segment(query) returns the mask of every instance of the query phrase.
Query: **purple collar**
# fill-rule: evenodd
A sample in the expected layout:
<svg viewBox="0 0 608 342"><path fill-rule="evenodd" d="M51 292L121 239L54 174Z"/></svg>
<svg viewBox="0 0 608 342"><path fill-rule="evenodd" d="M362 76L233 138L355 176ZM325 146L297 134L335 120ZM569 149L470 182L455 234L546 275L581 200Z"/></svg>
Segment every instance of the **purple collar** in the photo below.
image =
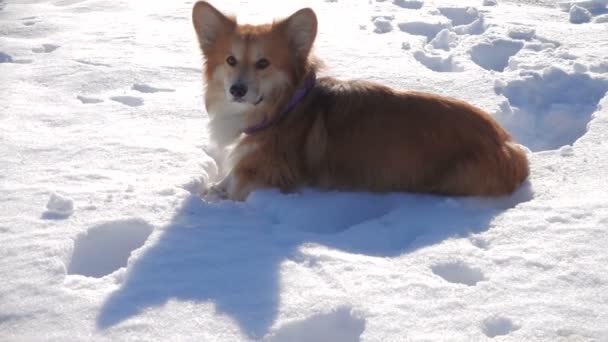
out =
<svg viewBox="0 0 608 342"><path fill-rule="evenodd" d="M305 81L304 87L296 90L290 100L286 106L279 114L275 115L272 119L268 120L264 119L261 123L255 125L247 128L243 132L249 135L256 133L265 129L269 127L277 122L284 117L311 91L315 84L316 80L316 75L312 71Z"/></svg>

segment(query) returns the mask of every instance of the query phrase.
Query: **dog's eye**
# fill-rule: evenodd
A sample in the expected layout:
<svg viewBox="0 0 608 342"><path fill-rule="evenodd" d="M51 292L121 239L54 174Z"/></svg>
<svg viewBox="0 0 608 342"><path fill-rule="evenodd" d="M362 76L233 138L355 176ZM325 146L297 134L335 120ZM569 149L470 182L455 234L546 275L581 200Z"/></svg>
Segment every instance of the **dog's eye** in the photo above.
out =
<svg viewBox="0 0 608 342"><path fill-rule="evenodd" d="M235 57L233 56L229 56L226 60L227 64L231 66L235 66L237 63L237 61Z"/></svg>
<svg viewBox="0 0 608 342"><path fill-rule="evenodd" d="M267 59L263 58L259 60L255 63L255 68L259 70L261 70L267 68L270 64L270 63Z"/></svg>

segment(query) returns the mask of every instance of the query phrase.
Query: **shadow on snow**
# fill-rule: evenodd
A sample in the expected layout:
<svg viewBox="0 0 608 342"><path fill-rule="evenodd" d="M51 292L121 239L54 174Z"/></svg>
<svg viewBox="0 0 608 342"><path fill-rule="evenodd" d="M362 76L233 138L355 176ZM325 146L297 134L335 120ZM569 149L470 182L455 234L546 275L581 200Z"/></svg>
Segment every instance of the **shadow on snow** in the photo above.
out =
<svg viewBox="0 0 608 342"><path fill-rule="evenodd" d="M280 264L287 259L300 260L300 247L304 244L317 244L346 252L373 256L394 257L437 243L451 237L461 237L486 230L495 216L521 202L531 199L531 191L528 183L510 197L497 199L451 198L428 195L398 194L376 195L357 193L318 192L307 190L300 194L282 195L272 191L255 192L246 203L238 203L227 201L211 204L193 196L186 199L156 243L150 247L130 265L124 284L105 301L97 320L98 329L106 329L132 317L149 308L163 305L170 299L213 303L217 312L230 316L239 324L242 331L253 338L263 337L276 319L279 303Z"/></svg>

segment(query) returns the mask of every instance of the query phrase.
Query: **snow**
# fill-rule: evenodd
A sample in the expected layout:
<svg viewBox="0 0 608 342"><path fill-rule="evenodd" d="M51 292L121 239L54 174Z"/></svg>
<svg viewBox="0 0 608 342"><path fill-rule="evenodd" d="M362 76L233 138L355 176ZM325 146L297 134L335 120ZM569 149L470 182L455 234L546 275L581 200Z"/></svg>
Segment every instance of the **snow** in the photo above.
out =
<svg viewBox="0 0 608 342"><path fill-rule="evenodd" d="M529 152L532 176L514 195L503 198L453 198L416 194L380 194L325 192L309 189L289 195L273 190L257 191L245 202L204 202L198 194L222 173L222 153L210 146L202 97L201 60L190 21L191 2L52 0L0 3L0 260L0 339L11 341L129 341L154 340L239 341L384 341L409 340L602 341L608 339L608 276L605 272L608 218L608 57L605 1L562 1L558 4L534 0L501 1L497 7L480 0L372 1L265 1L215 2L222 9L238 14L240 22L265 22L311 5L320 16L316 52L329 64L326 73L342 78L366 78L396 87L429 91L464 99L492 113ZM568 11L575 6L588 9L592 20L584 25L570 24Z"/></svg>
<svg viewBox="0 0 608 342"><path fill-rule="evenodd" d="M71 215L72 215L74 207L73 200L66 196L59 193L54 192L50 196L48 201L46 205L46 210L43 215L43 217L50 218L66 218Z"/></svg>
<svg viewBox="0 0 608 342"><path fill-rule="evenodd" d="M520 325L514 324L510 318L497 316L495 317L490 317L484 320L483 325L483 331L486 336L493 338L499 336L507 335L520 328Z"/></svg>
<svg viewBox="0 0 608 342"><path fill-rule="evenodd" d="M423 6L424 2L425 1L419 0L394 0L393 2L394 4L403 8L414 9L419 9Z"/></svg>
<svg viewBox="0 0 608 342"><path fill-rule="evenodd" d="M569 11L573 6L577 6L586 9L590 11L600 11L605 10L608 4L607 0L558 0L558 6L564 10Z"/></svg>
<svg viewBox="0 0 608 342"><path fill-rule="evenodd" d="M379 33L384 33L389 32L393 30L393 27L391 22L392 18L388 17L378 17L373 19L373 22L375 26L375 28L374 32Z"/></svg>
<svg viewBox="0 0 608 342"><path fill-rule="evenodd" d="M541 150L556 149L562 146L572 144L585 133L587 125L596 109L598 103L605 95L608 90L608 79L574 71L570 73L555 67L548 67L541 72L533 71L521 72L519 77L504 84L499 82L496 87L497 93L502 94L508 99L512 112L508 109L499 115L499 120L515 135L516 139L534 151Z"/></svg>
<svg viewBox="0 0 608 342"><path fill-rule="evenodd" d="M581 7L577 5L572 5L574 6L570 7L569 14L570 22L576 24L586 23L590 21L592 17L592 15L590 11L585 8Z"/></svg>
<svg viewBox="0 0 608 342"><path fill-rule="evenodd" d="M488 42L484 42L476 45L471 48L471 60L486 70L504 71L508 64L509 58L517 53L525 45L521 41L506 39L503 38L499 39L495 39Z"/></svg>
<svg viewBox="0 0 608 342"><path fill-rule="evenodd" d="M74 250L67 270L67 274L77 274L89 277L102 277L112 273L122 267L125 267L132 251L142 246L150 234L152 233L153 227L144 221L136 219L109 222L105 222L89 229L74 241Z"/></svg>
<svg viewBox="0 0 608 342"><path fill-rule="evenodd" d="M436 49L440 49L449 50L457 44L457 35L453 32L447 29L444 29L437 34L429 43L432 47Z"/></svg>

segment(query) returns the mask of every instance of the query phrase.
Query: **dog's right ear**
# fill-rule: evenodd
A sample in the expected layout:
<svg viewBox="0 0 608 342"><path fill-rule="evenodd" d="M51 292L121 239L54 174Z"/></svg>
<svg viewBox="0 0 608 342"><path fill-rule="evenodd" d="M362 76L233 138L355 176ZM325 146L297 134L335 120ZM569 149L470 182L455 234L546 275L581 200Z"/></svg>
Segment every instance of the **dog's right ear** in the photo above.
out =
<svg viewBox="0 0 608 342"><path fill-rule="evenodd" d="M224 31L233 29L236 25L236 21L232 18L227 17L214 7L205 1L200 1L195 4L192 13L192 18L194 27L197 34L200 46L204 54L207 54L215 43L220 33Z"/></svg>

